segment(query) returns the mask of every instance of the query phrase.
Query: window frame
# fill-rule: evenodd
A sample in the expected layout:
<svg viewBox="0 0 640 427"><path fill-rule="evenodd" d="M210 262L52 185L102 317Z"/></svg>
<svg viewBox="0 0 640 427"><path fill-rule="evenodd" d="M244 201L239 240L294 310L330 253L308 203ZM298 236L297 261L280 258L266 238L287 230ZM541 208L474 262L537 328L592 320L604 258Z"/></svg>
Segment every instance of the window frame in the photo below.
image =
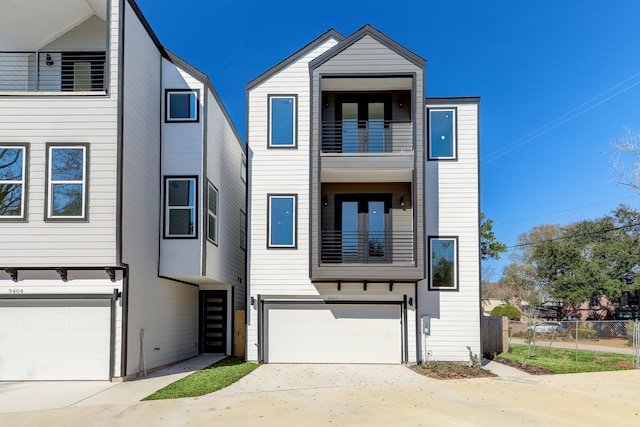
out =
<svg viewBox="0 0 640 427"><path fill-rule="evenodd" d="M297 237L298 223L297 212L298 204L297 202L298 194L267 194L267 249L297 249ZM272 199L275 198L290 198L293 202L292 240L291 244L273 244L272 241Z"/></svg>
<svg viewBox="0 0 640 427"><path fill-rule="evenodd" d="M247 161L245 156L242 156L241 163L241 168L240 173L242 181L246 184L247 182Z"/></svg>
<svg viewBox="0 0 640 427"><path fill-rule="evenodd" d="M247 216L245 212L246 211L241 210L240 213L240 247L241 249L246 251L247 245Z"/></svg>
<svg viewBox="0 0 640 427"><path fill-rule="evenodd" d="M164 176L163 206L164 210L163 227L163 239L198 239L199 220L198 211L198 176ZM181 206L181 208L187 207L194 211L194 229L192 234L169 234L169 224L170 218L169 211L171 210L169 206L169 181L193 181L194 200L193 205L194 206Z"/></svg>
<svg viewBox="0 0 640 427"><path fill-rule="evenodd" d="M208 180L207 193L207 240L214 244L214 245L218 246L219 230L219 213L220 197L219 190ZM216 195L216 205L215 207L216 211L214 214L210 209L210 198L212 189ZM210 219L212 215L215 220L215 239L211 238Z"/></svg>
<svg viewBox="0 0 640 427"><path fill-rule="evenodd" d="M458 236L428 236L428 287L429 291L459 291L459 240ZM453 286L434 286L433 267L433 240L448 240L454 242L453 255L453 260L454 264L453 273L454 274L453 281Z"/></svg>
<svg viewBox="0 0 640 427"><path fill-rule="evenodd" d="M90 156L88 143L46 143L46 149L45 204L45 221L50 221L67 222L88 221L89 183L89 162ZM82 180L51 180L53 150L57 149L83 149L83 157ZM54 216L52 211L53 193L53 186L60 182L70 184L82 184L82 214L77 216Z"/></svg>
<svg viewBox="0 0 640 427"><path fill-rule="evenodd" d="M458 134L457 130L458 128L457 122L458 116L457 111L457 107L427 107L427 131L428 137L427 158L431 161L456 161L458 158L458 140L457 142ZM436 156L432 155L432 149L433 145L432 140L432 130L431 125L432 121L431 114L433 112L440 112L443 111L447 111L451 112L453 116L452 121L452 156Z"/></svg>
<svg viewBox="0 0 640 427"><path fill-rule="evenodd" d="M165 89L165 123L198 123L200 120L200 93L199 89ZM170 103L171 95L176 94L186 94L186 93L195 95L195 118L171 118L170 115L171 101Z"/></svg>
<svg viewBox="0 0 640 427"><path fill-rule="evenodd" d="M267 125L268 129L267 134L268 142L267 144L268 148L281 149L297 149L298 145L298 94L267 94L268 102L268 116ZM294 104L293 108L292 127L292 140L291 144L273 144L272 129L273 110L272 101L275 99L285 99L288 98L292 99Z"/></svg>
<svg viewBox="0 0 640 427"><path fill-rule="evenodd" d="M0 143L0 151L4 149L22 149L22 164L21 179L20 181L14 180L0 180L0 185L20 185L21 187L20 215L0 215L0 222L23 222L27 221L28 203L28 176L29 170L28 165L29 147L29 143Z"/></svg>

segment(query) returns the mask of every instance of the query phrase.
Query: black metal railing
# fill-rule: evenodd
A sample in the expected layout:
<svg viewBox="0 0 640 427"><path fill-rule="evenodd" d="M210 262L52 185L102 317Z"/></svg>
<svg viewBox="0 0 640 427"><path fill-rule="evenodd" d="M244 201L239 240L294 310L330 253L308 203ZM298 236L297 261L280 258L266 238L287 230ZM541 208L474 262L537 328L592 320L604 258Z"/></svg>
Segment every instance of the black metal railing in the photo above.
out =
<svg viewBox="0 0 640 427"><path fill-rule="evenodd" d="M352 120L330 121L322 122L322 153L374 153L409 152L413 150L413 127L411 121L369 120Z"/></svg>
<svg viewBox="0 0 640 427"><path fill-rule="evenodd" d="M72 92L105 91L105 69L106 55L104 51L81 52L47 51L0 51L0 91L30 92Z"/></svg>
<svg viewBox="0 0 640 427"><path fill-rule="evenodd" d="M363 264L384 263L414 263L414 241L412 232L383 232L379 231L363 232L333 231L322 231L321 236L321 259L323 263L359 263Z"/></svg>

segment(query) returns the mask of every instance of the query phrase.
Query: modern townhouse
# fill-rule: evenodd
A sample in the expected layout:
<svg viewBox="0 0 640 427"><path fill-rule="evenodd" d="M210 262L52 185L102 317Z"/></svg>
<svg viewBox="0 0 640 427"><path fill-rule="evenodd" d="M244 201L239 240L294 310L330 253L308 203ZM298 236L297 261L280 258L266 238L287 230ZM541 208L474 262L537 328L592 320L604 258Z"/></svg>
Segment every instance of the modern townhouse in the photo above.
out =
<svg viewBox="0 0 640 427"><path fill-rule="evenodd" d="M464 361L480 351L479 200L478 134L479 98L425 98L425 60L367 24L347 38L331 29L247 84L247 126L250 181L248 197L250 214L248 255L247 358L272 363L398 363L428 360Z"/></svg>
<svg viewBox="0 0 640 427"><path fill-rule="evenodd" d="M244 351L244 333L246 233L246 152L240 138L208 77L162 47L133 0L22 0L5 3L0 14L0 380L52 380L109 379L139 375L150 369L208 352L231 354Z"/></svg>

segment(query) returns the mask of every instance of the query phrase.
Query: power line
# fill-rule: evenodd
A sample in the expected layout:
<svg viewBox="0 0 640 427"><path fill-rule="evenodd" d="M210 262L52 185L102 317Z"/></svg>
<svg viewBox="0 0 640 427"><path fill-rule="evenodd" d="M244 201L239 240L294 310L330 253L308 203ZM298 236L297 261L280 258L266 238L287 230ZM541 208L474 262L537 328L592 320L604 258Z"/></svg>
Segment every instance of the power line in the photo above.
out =
<svg viewBox="0 0 640 427"><path fill-rule="evenodd" d="M591 110L605 102L631 89L636 86L640 85L640 80L627 87L603 99L598 102L583 109L582 108L615 89L623 85L636 77L640 76L640 71L630 77L615 85L578 106L568 111L515 141L499 150L482 162L483 166L509 153L577 117ZM568 115L568 118L561 120Z"/></svg>

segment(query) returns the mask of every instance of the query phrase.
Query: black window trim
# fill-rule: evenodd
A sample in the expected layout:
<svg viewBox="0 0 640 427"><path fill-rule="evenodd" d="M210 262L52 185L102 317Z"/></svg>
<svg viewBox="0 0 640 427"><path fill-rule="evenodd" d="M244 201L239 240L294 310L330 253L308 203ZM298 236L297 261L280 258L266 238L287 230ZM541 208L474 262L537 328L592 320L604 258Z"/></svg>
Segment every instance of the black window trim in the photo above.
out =
<svg viewBox="0 0 640 427"><path fill-rule="evenodd" d="M458 161L458 110L457 106L439 106L437 107L426 107L427 115L426 113L427 133L427 161ZM452 111L454 115L453 126L453 157L433 157L431 154L431 117L430 115L431 111Z"/></svg>
<svg viewBox="0 0 640 427"><path fill-rule="evenodd" d="M90 143L57 143L46 143L46 157L45 180L45 191L44 222L89 222L89 195L90 179L89 175L90 153ZM51 150L55 148L77 148L79 147L84 148L83 183L83 215L76 217L62 217L52 216L50 203L51 199L50 188L51 181L50 177L51 167Z"/></svg>
<svg viewBox="0 0 640 427"><path fill-rule="evenodd" d="M165 89L165 98L164 102L165 118L164 116L165 123L200 123L200 89L181 88L183 89ZM170 104L169 100L172 93L193 93L196 98L196 113L194 119L187 119L183 118L177 119L173 119L169 118Z"/></svg>
<svg viewBox="0 0 640 427"><path fill-rule="evenodd" d="M207 228L206 237L208 241L218 247L219 241L219 228L220 198L220 193L218 189L212 182L208 180L207 183L207 220L206 224ZM216 240L210 239L209 226L209 204L210 196L209 192L210 188L213 188L217 195L216 198L216 213L215 217L216 221L216 230L215 234L216 236Z"/></svg>
<svg viewBox="0 0 640 427"><path fill-rule="evenodd" d="M268 111L267 120L267 149L298 149L298 94L267 94L268 103L267 107ZM272 107L271 100L274 98L293 98L294 100L293 136L293 144L289 145L272 145L271 140L271 127Z"/></svg>
<svg viewBox="0 0 640 427"><path fill-rule="evenodd" d="M198 175L167 175L163 177L163 239L180 239L185 240L194 239L198 239L199 224L198 205L199 198ZM189 179L193 179L195 183L194 188L195 194L194 201L195 217L194 221L195 227L195 231L193 236L185 236L181 235L173 236L168 234L168 229L167 225L168 217L168 210L167 184L169 180L187 180Z"/></svg>
<svg viewBox="0 0 640 427"><path fill-rule="evenodd" d="M267 193L267 236L266 243L267 249L286 250L297 249L298 238L298 194L292 193ZM272 245L270 239L271 241L271 199L275 197L282 197L293 198L294 202L293 238L293 245Z"/></svg>
<svg viewBox="0 0 640 427"><path fill-rule="evenodd" d="M22 171L23 177L21 182L22 188L22 199L21 203L22 213L20 216L0 216L0 222L6 223L7 222L28 222L28 201L29 165L30 143L0 143L0 149L5 148L23 148L23 160Z"/></svg>
<svg viewBox="0 0 640 427"><path fill-rule="evenodd" d="M428 260L427 264L428 274L428 290L432 291L455 292L459 291L459 236L443 236L429 235L427 239L428 241L428 254L427 252ZM433 286L432 265L432 240L450 240L454 241L454 275L455 273L454 287L451 288L447 287L441 287Z"/></svg>

